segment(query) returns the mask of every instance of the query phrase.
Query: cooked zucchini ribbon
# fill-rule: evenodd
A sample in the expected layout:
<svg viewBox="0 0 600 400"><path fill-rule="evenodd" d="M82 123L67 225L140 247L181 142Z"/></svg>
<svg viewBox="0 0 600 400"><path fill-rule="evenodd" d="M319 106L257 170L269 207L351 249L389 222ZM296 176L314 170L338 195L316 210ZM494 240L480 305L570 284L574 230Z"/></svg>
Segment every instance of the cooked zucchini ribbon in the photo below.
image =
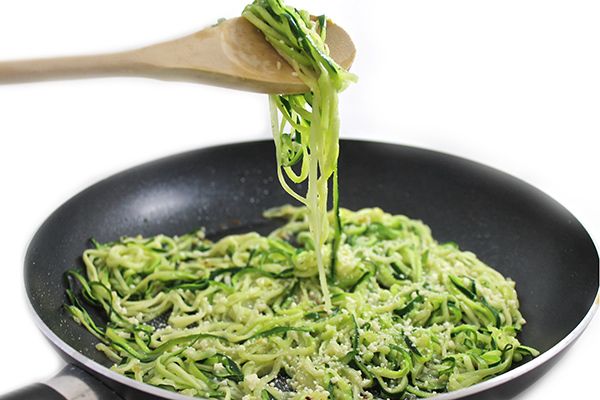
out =
<svg viewBox="0 0 600 400"><path fill-rule="evenodd" d="M191 396L229 400L346 399L415 399L464 388L497 376L525 358L538 356L538 350L522 345L516 337L524 323L514 283L456 244L435 242L426 224L373 207L353 212L339 207L337 164L339 148L338 94L357 78L332 61L326 44L327 20L285 5L279 0L257 0L245 8L243 16L256 26L308 87L306 94L269 96L279 182L302 207L284 206L266 211L265 217L285 219L285 223L266 237L256 233L226 236L215 242L206 238L203 230L182 236L124 237L115 242L95 245L83 253L84 271L69 270L66 311L100 341L96 347L114 362L112 369L136 380ZM328 184L332 184L332 211L328 212ZM307 182L307 192L302 195L296 185Z"/></svg>
<svg viewBox="0 0 600 400"><path fill-rule="evenodd" d="M272 127L276 150L277 174L282 187L295 199L304 205L308 210L310 230L315 247L320 282L326 307L330 310L331 304L327 282L328 276L323 258L323 249L329 231L328 208L328 182L333 179L334 238L330 255L335 265L336 249L339 243L339 202L337 186L337 165L339 149L339 129L338 94L352 82L356 81L356 77L341 67L331 58L325 41L327 29L327 19L323 16L312 18L309 13L285 5L279 0L257 0L246 7L242 15L264 33L266 39L293 68L296 74L310 90L306 93L293 95L270 95L269 100L271 111ZM287 180L297 184L308 181L307 193L303 195L294 190Z"/></svg>
<svg viewBox="0 0 600 400"><path fill-rule="evenodd" d="M203 231L177 237L125 237L116 242L96 245L83 253L84 271L69 271L68 312L100 341L97 348L115 362L113 369L133 379L192 396L225 399L291 399L414 398L464 388L507 371L514 363L539 352L521 344L516 337L523 324L514 283L453 243L439 244L432 238L429 228L421 222L373 208L352 212L341 208L342 225L334 280L330 282L332 309L326 309L316 267L316 253L310 230L310 216L306 208L286 206L268 211L267 216L288 221L266 237L255 233L227 236L215 242L206 239ZM329 234L324 249L331 249L333 234Z"/></svg>

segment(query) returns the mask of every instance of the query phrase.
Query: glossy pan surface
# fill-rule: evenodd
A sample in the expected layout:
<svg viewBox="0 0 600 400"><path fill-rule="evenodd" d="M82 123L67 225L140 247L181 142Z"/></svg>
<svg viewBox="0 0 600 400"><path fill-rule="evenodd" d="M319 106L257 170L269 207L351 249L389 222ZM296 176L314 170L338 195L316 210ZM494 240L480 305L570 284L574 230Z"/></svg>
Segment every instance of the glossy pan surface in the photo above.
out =
<svg viewBox="0 0 600 400"><path fill-rule="evenodd" d="M440 396L445 399L468 397L479 398L503 392L498 386L528 373L541 366L567 347L581 333L597 307L599 262L596 249L585 229L565 208L535 188L513 177L483 165L442 153L392 144L342 140L340 162L340 196L342 206L351 209L378 206L391 213L401 213L431 225L434 237L440 241L454 241L463 249L475 252L482 260L516 281L523 314L528 321L519 339L543 352L541 356L501 376L467 389ZM292 202L275 178L274 149L271 140L207 148L169 157L131 169L102 181L77 195L52 214L33 238L26 257L25 276L27 293L43 332L66 356L124 392L126 398L185 398L175 394L132 381L108 370L110 362L94 348L97 340L69 317L62 307L65 301L63 277L64 270L81 265L80 257L92 236L101 242L115 240L122 235L182 234L204 226L212 239L230 233L254 230L266 233L274 226L260 216L265 209Z"/></svg>

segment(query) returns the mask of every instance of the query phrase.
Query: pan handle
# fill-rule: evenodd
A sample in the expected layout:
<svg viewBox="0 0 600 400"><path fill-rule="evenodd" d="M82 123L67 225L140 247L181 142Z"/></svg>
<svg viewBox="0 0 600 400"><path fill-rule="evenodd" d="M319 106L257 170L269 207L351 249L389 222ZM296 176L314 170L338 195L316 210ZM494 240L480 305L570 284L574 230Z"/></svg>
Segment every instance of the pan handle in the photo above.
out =
<svg viewBox="0 0 600 400"><path fill-rule="evenodd" d="M25 387L4 395L0 395L0 400L103 400L122 399L99 380L75 365L67 365L54 377L43 383L36 383Z"/></svg>
<svg viewBox="0 0 600 400"><path fill-rule="evenodd" d="M3 395L0 398L2 400L25 400L29 399L34 400L67 400L63 396L50 387L44 384L40 383L36 383Z"/></svg>

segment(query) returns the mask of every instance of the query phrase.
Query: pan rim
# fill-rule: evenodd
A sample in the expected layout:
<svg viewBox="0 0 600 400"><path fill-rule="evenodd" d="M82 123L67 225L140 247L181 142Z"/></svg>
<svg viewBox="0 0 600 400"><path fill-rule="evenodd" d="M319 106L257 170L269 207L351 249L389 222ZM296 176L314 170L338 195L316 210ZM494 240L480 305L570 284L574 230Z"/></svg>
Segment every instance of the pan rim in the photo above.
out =
<svg viewBox="0 0 600 400"><path fill-rule="evenodd" d="M552 359L572 344L585 330L600 307L600 281L597 292L587 313L574 329L560 341L539 356L517 367L491 379L460 390L440 394L432 398L436 400L449 400L458 399L476 394L496 387L521 376L539 367ZM26 284L27 303L34 318L34 322L47 339L62 352L84 367L105 378L144 393L166 399L177 400L202 399L176 393L134 380L109 369L103 365L84 355L64 341L48 327L36 310L33 304ZM71 197L53 212L57 211L74 198L99 183L128 171L171 158L200 151L204 151L233 146L271 142L271 140L251 140L219 144L177 153L138 164L102 178L96 182ZM395 143L353 138L340 140L344 142L359 142L373 144L385 144L404 147L450 157L462 161L466 161L475 165L493 170L534 188L548 197L554 200L551 196L520 178L485 164L457 155L423 147ZM597 251L596 242L582 223L574 216L581 225ZM30 241L27 253L39 230L45 223L46 219L40 226ZM29 256L25 256L25 264Z"/></svg>

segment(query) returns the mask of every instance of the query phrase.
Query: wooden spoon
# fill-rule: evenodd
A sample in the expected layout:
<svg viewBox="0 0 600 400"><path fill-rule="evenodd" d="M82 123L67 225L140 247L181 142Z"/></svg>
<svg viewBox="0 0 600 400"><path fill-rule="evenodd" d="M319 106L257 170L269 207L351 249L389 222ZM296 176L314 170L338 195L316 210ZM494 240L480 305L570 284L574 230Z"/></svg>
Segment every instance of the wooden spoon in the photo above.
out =
<svg viewBox="0 0 600 400"><path fill-rule="evenodd" d="M0 62L0 84L95 77L120 76L139 76L166 80L189 81L265 93L299 93L307 91L307 87L296 77L291 67L272 47L265 39L263 34L245 19L239 17L224 21L214 26L182 38L135 50L110 54L17 61ZM355 48L349 36L340 26L330 23L327 29L327 42L331 55L336 62L345 68L351 67L355 54Z"/></svg>

